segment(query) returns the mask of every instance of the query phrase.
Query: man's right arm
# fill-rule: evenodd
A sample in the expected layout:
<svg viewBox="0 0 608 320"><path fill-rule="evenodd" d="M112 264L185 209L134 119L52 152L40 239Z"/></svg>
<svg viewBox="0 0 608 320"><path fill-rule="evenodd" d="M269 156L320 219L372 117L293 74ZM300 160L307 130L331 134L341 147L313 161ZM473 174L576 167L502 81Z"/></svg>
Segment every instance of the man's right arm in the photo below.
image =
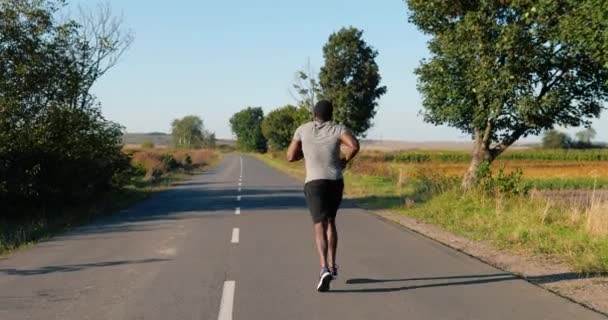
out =
<svg viewBox="0 0 608 320"><path fill-rule="evenodd" d="M358 141L349 131L344 131L340 136L340 141L342 145L346 146L348 150L347 149L345 157L343 160L343 165L345 166L357 155L360 150L360 145Z"/></svg>
<svg viewBox="0 0 608 320"><path fill-rule="evenodd" d="M295 162L303 159L304 158L301 141L297 140L292 140L287 152L287 161L290 162Z"/></svg>

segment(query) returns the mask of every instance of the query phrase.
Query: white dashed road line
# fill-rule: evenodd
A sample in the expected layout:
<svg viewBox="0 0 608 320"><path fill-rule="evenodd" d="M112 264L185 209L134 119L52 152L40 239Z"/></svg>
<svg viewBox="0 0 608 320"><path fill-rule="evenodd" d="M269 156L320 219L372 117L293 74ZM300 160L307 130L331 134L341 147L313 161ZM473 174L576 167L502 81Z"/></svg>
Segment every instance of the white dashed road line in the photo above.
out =
<svg viewBox="0 0 608 320"><path fill-rule="evenodd" d="M240 243L239 242L240 230L239 228L234 228L232 232L232 236L231 243L236 244Z"/></svg>
<svg viewBox="0 0 608 320"><path fill-rule="evenodd" d="M235 281L225 281L224 283L223 290L218 318L218 320L232 320L233 312L234 299L235 287Z"/></svg>
<svg viewBox="0 0 608 320"><path fill-rule="evenodd" d="M237 215L240 215L241 213L241 208L239 207L237 207L235 211L236 216Z"/></svg>
<svg viewBox="0 0 608 320"><path fill-rule="evenodd" d="M242 196L238 195L240 196L237 196L237 201L241 201L242 200Z"/></svg>

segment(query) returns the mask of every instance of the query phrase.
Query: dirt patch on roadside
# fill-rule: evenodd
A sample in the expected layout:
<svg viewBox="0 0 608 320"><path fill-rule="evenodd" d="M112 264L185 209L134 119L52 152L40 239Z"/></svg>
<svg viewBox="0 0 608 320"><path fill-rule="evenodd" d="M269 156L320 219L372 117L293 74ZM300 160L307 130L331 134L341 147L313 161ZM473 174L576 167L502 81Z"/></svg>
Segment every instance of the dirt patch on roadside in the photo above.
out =
<svg viewBox="0 0 608 320"><path fill-rule="evenodd" d="M385 219L397 223L425 236L478 259L493 266L520 276L530 282L568 299L604 314L608 316L608 277L576 274L572 272L568 266L558 262L514 252L497 249L487 242L473 241L464 237L453 234L435 225L427 224L406 216L388 211L371 211Z"/></svg>

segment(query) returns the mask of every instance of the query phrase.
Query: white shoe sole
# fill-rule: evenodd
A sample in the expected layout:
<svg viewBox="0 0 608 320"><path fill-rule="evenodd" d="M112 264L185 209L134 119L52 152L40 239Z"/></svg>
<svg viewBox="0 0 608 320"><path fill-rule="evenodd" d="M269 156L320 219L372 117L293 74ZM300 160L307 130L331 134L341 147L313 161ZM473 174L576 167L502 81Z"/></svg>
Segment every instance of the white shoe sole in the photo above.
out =
<svg viewBox="0 0 608 320"><path fill-rule="evenodd" d="M325 272L320 278L317 288L317 291L321 292L325 292L329 291L330 287L330 284L332 280L332 276L331 273L327 272Z"/></svg>

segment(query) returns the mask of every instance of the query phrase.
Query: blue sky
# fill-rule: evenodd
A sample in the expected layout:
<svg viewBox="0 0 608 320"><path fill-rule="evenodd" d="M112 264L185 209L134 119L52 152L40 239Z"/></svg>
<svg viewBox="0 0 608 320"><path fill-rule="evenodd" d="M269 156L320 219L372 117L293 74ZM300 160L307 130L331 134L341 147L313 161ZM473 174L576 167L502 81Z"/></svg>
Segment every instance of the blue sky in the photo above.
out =
<svg viewBox="0 0 608 320"><path fill-rule="evenodd" d="M101 100L104 114L108 119L121 123L130 132L170 131L170 124L173 119L191 114L201 115L207 128L223 138L231 137L228 120L232 114L247 106L262 106L266 112L294 101L289 93L296 71L304 66L309 58L315 68L322 66L322 48L330 34L344 26L353 26L364 30L364 39L380 52L377 61L388 92L381 100L374 126L369 132L368 138L416 141L451 141L469 139L454 129L425 124L418 114L421 107L421 99L416 89L416 78L412 71L427 54L425 37L412 25L408 23L405 3L400 0L375 1L363 0L311 0L307 1L247 0L216 1L200 0L161 1L157 0L110 0L114 13L124 15L125 25L135 32L135 41L120 63L94 86L94 92ZM608 140L607 116L595 125L600 140ZM96 0L80 0L86 6L96 4Z"/></svg>

